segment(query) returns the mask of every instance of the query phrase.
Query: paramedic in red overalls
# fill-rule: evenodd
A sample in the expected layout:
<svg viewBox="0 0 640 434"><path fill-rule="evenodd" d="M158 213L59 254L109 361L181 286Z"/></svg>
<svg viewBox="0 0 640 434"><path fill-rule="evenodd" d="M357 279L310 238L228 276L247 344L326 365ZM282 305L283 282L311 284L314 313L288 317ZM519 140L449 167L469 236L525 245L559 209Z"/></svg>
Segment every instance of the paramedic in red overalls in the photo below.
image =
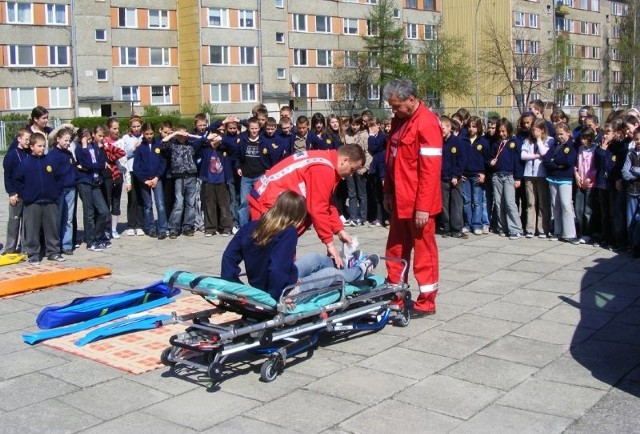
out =
<svg viewBox="0 0 640 434"><path fill-rule="evenodd" d="M284 191L291 190L300 194L306 198L308 217L306 224L298 230L300 235L312 224L318 235L327 248L327 255L333 259L337 268L342 268L342 261L334 244L334 234L343 242L352 243L352 238L345 230L336 208L332 201L333 193L340 180L353 175L363 164L365 160L364 149L358 145L344 145L336 150L323 150L298 152L278 163L266 172L255 184L248 197L251 220L257 220L272 207L279 195Z"/></svg>
<svg viewBox="0 0 640 434"><path fill-rule="evenodd" d="M384 186L384 205L391 215L389 234L386 249L386 257L400 257L410 262L411 250L415 251L413 269L420 293L413 307L414 314L434 314L436 310L435 300L437 295L439 279L439 267L438 252L435 237L436 215L441 212L442 204L440 184L443 137L438 117L417 99L415 86L410 80L398 79L388 83L384 89L384 97L388 102L394 114L392 121L387 150ZM401 276L402 264L387 260L388 279L390 283L398 283L402 280L406 282L408 276Z"/></svg>

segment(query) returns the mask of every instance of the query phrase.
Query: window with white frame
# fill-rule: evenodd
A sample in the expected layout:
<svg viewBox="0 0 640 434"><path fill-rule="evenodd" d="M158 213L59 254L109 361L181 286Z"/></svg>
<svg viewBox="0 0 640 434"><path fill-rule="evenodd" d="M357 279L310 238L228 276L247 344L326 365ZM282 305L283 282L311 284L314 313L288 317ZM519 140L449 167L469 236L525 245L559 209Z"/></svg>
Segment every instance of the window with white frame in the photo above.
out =
<svg viewBox="0 0 640 434"><path fill-rule="evenodd" d="M298 83L294 85L294 92L295 96L300 98L304 98L308 97L308 84L306 83Z"/></svg>
<svg viewBox="0 0 640 434"><path fill-rule="evenodd" d="M618 48L611 48L611 60L619 61L620 59L620 52Z"/></svg>
<svg viewBox="0 0 640 434"><path fill-rule="evenodd" d="M257 101L256 85L254 84L242 84L241 87L241 101L246 102L244 101L248 102Z"/></svg>
<svg viewBox="0 0 640 434"><path fill-rule="evenodd" d="M354 18L343 18L343 33L346 34L350 34L354 35L358 34L358 19Z"/></svg>
<svg viewBox="0 0 640 434"><path fill-rule="evenodd" d="M240 64L243 65L256 65L255 47L239 47L240 51Z"/></svg>
<svg viewBox="0 0 640 434"><path fill-rule="evenodd" d="M377 68L379 67L378 58L378 54L375 52L368 52L367 55L368 66L371 68Z"/></svg>
<svg viewBox="0 0 640 434"><path fill-rule="evenodd" d="M621 83L621 71L612 71L612 81L615 83Z"/></svg>
<svg viewBox="0 0 640 434"><path fill-rule="evenodd" d="M597 83L601 81L600 76L600 70L595 69L597 70L591 70L591 76L592 82L596 82Z"/></svg>
<svg viewBox="0 0 640 434"><path fill-rule="evenodd" d="M365 0L365 3L368 4L373 4L373 5L377 4L377 0Z"/></svg>
<svg viewBox="0 0 640 434"><path fill-rule="evenodd" d="M575 94L571 93L567 93L565 96L564 103L565 106L575 106Z"/></svg>
<svg viewBox="0 0 640 434"><path fill-rule="evenodd" d="M316 32L321 33L331 33L331 17L327 16L324 16L318 15L315 17L316 23Z"/></svg>
<svg viewBox="0 0 640 434"><path fill-rule="evenodd" d="M171 89L171 85L164 85L160 86L151 86L151 104L156 105L163 105L172 104Z"/></svg>
<svg viewBox="0 0 640 434"><path fill-rule="evenodd" d="M418 37L418 24L406 23L406 38L409 39L417 39Z"/></svg>
<svg viewBox="0 0 640 434"><path fill-rule="evenodd" d="M370 100L379 100L380 96L380 87L377 85L369 85L368 88L367 98Z"/></svg>
<svg viewBox="0 0 640 434"><path fill-rule="evenodd" d="M307 50L305 49L294 49L293 55L294 59L294 65L297 66L305 66L308 64L307 61Z"/></svg>
<svg viewBox="0 0 640 434"><path fill-rule="evenodd" d="M10 91L10 105L9 103L11 109L31 109L38 104L36 104L36 93L35 88L11 88Z"/></svg>
<svg viewBox="0 0 640 434"><path fill-rule="evenodd" d="M230 65L230 46L209 46L209 63L216 65Z"/></svg>
<svg viewBox="0 0 640 434"><path fill-rule="evenodd" d="M318 90L317 99L320 100L333 100L333 84L331 83L319 83L318 86Z"/></svg>
<svg viewBox="0 0 640 434"><path fill-rule="evenodd" d="M416 53L408 53L407 56L407 63L413 66L417 66L418 64L418 54Z"/></svg>
<svg viewBox="0 0 640 434"><path fill-rule="evenodd" d="M286 68L277 68L276 73L277 80L278 79L286 79Z"/></svg>
<svg viewBox="0 0 640 434"><path fill-rule="evenodd" d="M622 16L626 15L627 11L627 5L623 3L622 3L611 1L611 13L616 16Z"/></svg>
<svg viewBox="0 0 640 434"><path fill-rule="evenodd" d="M611 26L610 28L611 36L612 38L616 38L616 39L620 38L620 27L618 26Z"/></svg>
<svg viewBox="0 0 640 434"><path fill-rule="evenodd" d="M167 47L150 47L150 66L170 66L170 49Z"/></svg>
<svg viewBox="0 0 640 434"><path fill-rule="evenodd" d="M571 68L570 68L565 71L565 77L566 81L573 82L575 81L575 76L576 70Z"/></svg>
<svg viewBox="0 0 640 434"><path fill-rule="evenodd" d="M406 0L406 7L409 8L417 9L417 0Z"/></svg>
<svg viewBox="0 0 640 434"><path fill-rule="evenodd" d="M516 67L516 79L519 80L523 80L525 77L525 68L523 67Z"/></svg>
<svg viewBox="0 0 640 434"><path fill-rule="evenodd" d="M69 61L69 46L49 46L49 66L69 66L70 62Z"/></svg>
<svg viewBox="0 0 640 434"><path fill-rule="evenodd" d="M169 10L160 10L150 9L149 12L149 25L148 23L149 28L160 29L169 29Z"/></svg>
<svg viewBox="0 0 640 434"><path fill-rule="evenodd" d="M369 20L366 21L367 27L367 35L370 36L377 36L378 34L378 29L377 25L375 21L369 19Z"/></svg>
<svg viewBox="0 0 640 434"><path fill-rule="evenodd" d="M106 29L96 29L95 32L95 40L101 42L103 42L107 40L107 34Z"/></svg>
<svg viewBox="0 0 640 434"><path fill-rule="evenodd" d="M210 101L214 103L219 103L230 102L230 85L225 83L226 84L221 84L210 84L210 94L211 96Z"/></svg>
<svg viewBox="0 0 640 434"><path fill-rule="evenodd" d="M229 13L228 9L220 8L208 8L208 23L209 27L229 27Z"/></svg>
<svg viewBox="0 0 640 434"><path fill-rule="evenodd" d="M32 3L6 2L7 10L7 22L11 24L33 24L33 18Z"/></svg>
<svg viewBox="0 0 640 434"><path fill-rule="evenodd" d="M601 35L600 34L600 24L598 23L591 23L591 34L597 36Z"/></svg>
<svg viewBox="0 0 640 434"><path fill-rule="evenodd" d="M589 34L589 23L585 21L579 21L580 25L579 33L584 34Z"/></svg>
<svg viewBox="0 0 640 434"><path fill-rule="evenodd" d="M519 12L517 11L515 12L514 13L514 26L519 27L524 27L525 23L524 21L525 19L525 15L523 12Z"/></svg>
<svg viewBox="0 0 640 434"><path fill-rule="evenodd" d="M137 18L136 9L132 8L128 8L120 7L118 10L118 23L119 27L136 28L137 26Z"/></svg>
<svg viewBox="0 0 640 434"><path fill-rule="evenodd" d="M529 73L529 78L533 81L537 81L539 78L539 71L538 67L531 67Z"/></svg>
<svg viewBox="0 0 640 434"><path fill-rule="evenodd" d="M533 28L537 28L539 27L539 23L538 18L539 18L538 14L528 14L529 23L529 27Z"/></svg>
<svg viewBox="0 0 640 434"><path fill-rule="evenodd" d="M284 8L284 0L275 0L275 7L278 8Z"/></svg>
<svg viewBox="0 0 640 434"><path fill-rule="evenodd" d="M70 95L70 91L69 87L49 87L49 108L67 108L71 107Z"/></svg>
<svg viewBox="0 0 640 434"><path fill-rule="evenodd" d="M356 51L345 51L344 54L344 66L348 68L354 68L358 67L358 52Z"/></svg>
<svg viewBox="0 0 640 434"><path fill-rule="evenodd" d="M532 54L538 54L539 52L539 41L529 41L529 53Z"/></svg>
<svg viewBox="0 0 640 434"><path fill-rule="evenodd" d="M239 27L242 28L251 29L255 28L255 10L238 10L239 20Z"/></svg>
<svg viewBox="0 0 640 434"><path fill-rule="evenodd" d="M121 89L121 99L124 101L130 101L135 103L139 103L139 87L137 86L122 86Z"/></svg>
<svg viewBox="0 0 640 434"><path fill-rule="evenodd" d="M325 67L329 67L333 66L332 55L332 51L330 50L317 50L317 65L320 66Z"/></svg>
<svg viewBox="0 0 640 434"><path fill-rule="evenodd" d="M280 44L284 44L285 42L285 34L282 32L276 32L276 43Z"/></svg>
<svg viewBox="0 0 640 434"><path fill-rule="evenodd" d="M353 100L360 96L360 92L359 87L357 84L345 84L345 94L344 99L351 100Z"/></svg>
<svg viewBox="0 0 640 434"><path fill-rule="evenodd" d="M396 19L400 19L401 15L400 13L400 9L396 8L394 8L393 13L393 17Z"/></svg>
<svg viewBox="0 0 640 434"><path fill-rule="evenodd" d="M579 8L584 10L588 10L589 6L590 0L580 0L580 4Z"/></svg>
<svg viewBox="0 0 640 434"><path fill-rule="evenodd" d="M9 45L9 66L35 66L34 46L30 45Z"/></svg>
<svg viewBox="0 0 640 434"><path fill-rule="evenodd" d="M424 27L424 33L425 31L424 39L427 40L434 40L437 38L435 25L426 24Z"/></svg>
<svg viewBox="0 0 640 434"><path fill-rule="evenodd" d="M306 32L307 30L307 16L304 14L292 14L293 25L292 27L294 31Z"/></svg>
<svg viewBox="0 0 640 434"><path fill-rule="evenodd" d="M514 50L516 54L522 54L526 52L525 46L526 46L526 40L516 39L514 45Z"/></svg>
<svg viewBox="0 0 640 434"><path fill-rule="evenodd" d="M67 12L66 5L62 4L46 4L46 25L67 25Z"/></svg>
<svg viewBox="0 0 640 434"><path fill-rule="evenodd" d="M97 69L96 72L96 80L100 82L108 81L108 71L105 69Z"/></svg>
<svg viewBox="0 0 640 434"><path fill-rule="evenodd" d="M423 7L424 10L435 10L435 0L424 0Z"/></svg>
<svg viewBox="0 0 640 434"><path fill-rule="evenodd" d="M120 57L120 66L137 66L137 47L120 47L119 51Z"/></svg>

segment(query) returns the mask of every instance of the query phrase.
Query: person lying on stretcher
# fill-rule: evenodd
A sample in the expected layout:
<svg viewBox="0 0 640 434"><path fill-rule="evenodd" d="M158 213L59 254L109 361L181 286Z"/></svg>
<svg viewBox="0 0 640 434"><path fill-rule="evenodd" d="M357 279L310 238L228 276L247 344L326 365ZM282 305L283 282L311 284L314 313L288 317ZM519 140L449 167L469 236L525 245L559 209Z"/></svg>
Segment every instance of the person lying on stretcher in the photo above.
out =
<svg viewBox="0 0 640 434"><path fill-rule="evenodd" d="M330 284L341 278L346 282L352 282L367 277L379 263L379 256L374 254L361 256L354 266L346 269L336 269L332 258L315 253L308 253L296 259L296 248L298 237L297 228L305 218L307 211L304 197L295 192L288 190L281 193L274 205L262 218L248 223L239 230L228 245L223 255L221 266L221 277L227 280L242 283L239 277L241 272L239 265L244 260L248 283L255 288L268 292L277 301L286 287L297 283L296 293L318 288L317 284L307 282L321 279Z"/></svg>

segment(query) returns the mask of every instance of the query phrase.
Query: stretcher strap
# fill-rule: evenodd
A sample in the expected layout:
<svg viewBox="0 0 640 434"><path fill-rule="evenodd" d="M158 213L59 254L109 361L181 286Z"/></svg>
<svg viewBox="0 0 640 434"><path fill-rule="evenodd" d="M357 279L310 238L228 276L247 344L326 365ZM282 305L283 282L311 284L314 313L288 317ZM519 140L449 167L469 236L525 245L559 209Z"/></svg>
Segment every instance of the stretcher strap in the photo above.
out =
<svg viewBox="0 0 640 434"><path fill-rule="evenodd" d="M173 273L168 280L167 283L168 286L173 287L179 276L185 272L183 271L177 271Z"/></svg>

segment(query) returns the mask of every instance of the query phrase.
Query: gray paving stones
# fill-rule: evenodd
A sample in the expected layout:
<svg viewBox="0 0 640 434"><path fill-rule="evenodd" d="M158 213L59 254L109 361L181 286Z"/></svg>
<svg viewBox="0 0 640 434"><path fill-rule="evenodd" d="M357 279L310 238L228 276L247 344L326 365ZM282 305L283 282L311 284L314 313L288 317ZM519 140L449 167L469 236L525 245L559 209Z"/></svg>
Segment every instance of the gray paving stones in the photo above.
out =
<svg viewBox="0 0 640 434"><path fill-rule="evenodd" d="M399 347L395 347L363 360L357 364L360 366L417 380L422 379L456 362L457 360L450 358L426 353L419 351Z"/></svg>
<svg viewBox="0 0 640 434"><path fill-rule="evenodd" d="M361 334L351 336L346 339L331 344L331 350L346 352L358 355L366 356L370 356L386 349L394 346L406 340L406 338L390 335L370 333L359 333ZM372 335L376 337L375 339L371 339Z"/></svg>
<svg viewBox="0 0 640 434"><path fill-rule="evenodd" d="M530 434L547 434L562 433L567 426L572 422L572 419L537 413L499 405L492 405L453 431L454 434L484 434L507 433Z"/></svg>
<svg viewBox="0 0 640 434"><path fill-rule="evenodd" d="M484 305L499 298L499 295L475 292L458 289L446 293L439 296L443 303L469 307L471 308Z"/></svg>
<svg viewBox="0 0 640 434"><path fill-rule="evenodd" d="M596 329L600 328L610 321L615 314L589 308L581 308L564 303L553 308L539 318L539 319L557 322L570 325Z"/></svg>
<svg viewBox="0 0 640 434"><path fill-rule="evenodd" d="M83 430L103 422L98 418L85 413L54 399L49 400L15 410L4 414L0 416L0 426L3 434L29 434L50 433L50 434L75 432Z"/></svg>
<svg viewBox="0 0 640 434"><path fill-rule="evenodd" d="M3 356L2 361L2 369L0 369L0 378L8 379L22 375L43 370L47 368L59 365L66 363L66 360L40 351L29 351L26 347L21 351L16 351Z"/></svg>
<svg viewBox="0 0 640 434"><path fill-rule="evenodd" d="M462 419L468 419L500 397L503 393L496 389L442 375L433 375L408 388L394 397L394 399L413 404L420 407Z"/></svg>
<svg viewBox="0 0 640 434"><path fill-rule="evenodd" d="M40 373L29 374L0 382L0 410L10 411L47 400L52 398L66 395L75 391L76 387L60 380L54 379Z"/></svg>
<svg viewBox="0 0 640 434"><path fill-rule="evenodd" d="M622 378L629 370L633 364L610 360L602 361L598 360L580 361L575 359L569 354L557 359L545 367L536 374L535 378L540 379L599 389L608 390Z"/></svg>
<svg viewBox="0 0 640 434"><path fill-rule="evenodd" d="M507 391L536 373L537 369L533 367L500 359L496 359L478 355L472 355L443 370L441 374L463 380Z"/></svg>
<svg viewBox="0 0 640 434"><path fill-rule="evenodd" d="M76 358L73 360L41 371L46 375L61 379L68 383L84 388L120 377L122 373L116 369L81 358Z"/></svg>
<svg viewBox="0 0 640 434"><path fill-rule="evenodd" d="M494 301L472 311L473 314L515 322L519 322L523 323L528 322L542 315L546 310L542 308L509 303L502 301Z"/></svg>
<svg viewBox="0 0 640 434"><path fill-rule="evenodd" d="M512 335L538 341L562 345L577 344L589 338L595 331L587 328L574 326L546 320L536 319L524 325L518 329L512 332Z"/></svg>
<svg viewBox="0 0 640 434"><path fill-rule="evenodd" d="M440 329L447 331L491 339L495 339L505 335L521 325L518 323L492 318L483 317L478 315L468 314L463 314L450 321L443 325Z"/></svg>
<svg viewBox="0 0 640 434"><path fill-rule="evenodd" d="M293 426L289 429L261 421L242 416L238 416L220 423L207 430L203 431L204 434L244 434L249 433L272 434L287 434L303 432L295 430Z"/></svg>
<svg viewBox="0 0 640 434"><path fill-rule="evenodd" d="M553 344L526 339L513 336L508 336L496 341L491 345L479 351L478 354L511 361L537 367L543 367L564 353L569 348L566 346Z"/></svg>
<svg viewBox="0 0 640 434"><path fill-rule="evenodd" d="M424 333L400 345L402 347L453 358L457 359L461 359L477 351L491 342L492 340L450 332L437 328Z"/></svg>
<svg viewBox="0 0 640 434"><path fill-rule="evenodd" d="M518 288L509 293L502 298L501 301L510 303L541 307L547 309L562 303L558 293L527 289L522 288Z"/></svg>
<svg viewBox="0 0 640 434"><path fill-rule="evenodd" d="M122 434L138 434L142 433L165 434L191 434L197 432L182 425L167 421L142 412L136 412L111 419L101 424L82 432L88 434L111 434L115 433Z"/></svg>

